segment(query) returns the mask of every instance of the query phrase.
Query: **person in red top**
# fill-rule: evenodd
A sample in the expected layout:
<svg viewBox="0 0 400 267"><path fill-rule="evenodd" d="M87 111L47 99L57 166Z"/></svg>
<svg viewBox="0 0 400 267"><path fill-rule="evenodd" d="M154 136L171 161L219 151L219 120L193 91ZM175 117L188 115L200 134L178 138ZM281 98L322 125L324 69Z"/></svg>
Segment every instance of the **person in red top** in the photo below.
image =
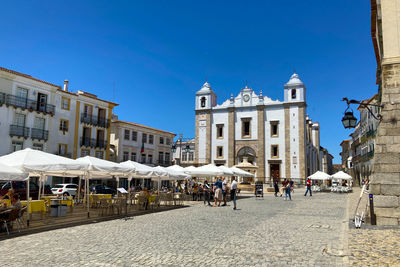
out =
<svg viewBox="0 0 400 267"><path fill-rule="evenodd" d="M312 185L310 177L309 179L308 177L306 183L307 189L304 196L306 196L308 192L310 192L310 196L312 196L311 185Z"/></svg>

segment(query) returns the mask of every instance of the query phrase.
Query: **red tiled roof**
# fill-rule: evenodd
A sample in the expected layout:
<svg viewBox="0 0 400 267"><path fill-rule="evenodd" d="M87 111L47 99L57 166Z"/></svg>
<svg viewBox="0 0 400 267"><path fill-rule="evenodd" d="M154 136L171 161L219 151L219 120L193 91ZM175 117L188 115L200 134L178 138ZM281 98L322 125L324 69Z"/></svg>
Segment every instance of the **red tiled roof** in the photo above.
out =
<svg viewBox="0 0 400 267"><path fill-rule="evenodd" d="M0 70L3 71L13 74L30 79L43 83L59 88L62 88L58 85L57 85L38 79L33 77L29 75L25 74L12 70L1 67L0 66Z"/></svg>

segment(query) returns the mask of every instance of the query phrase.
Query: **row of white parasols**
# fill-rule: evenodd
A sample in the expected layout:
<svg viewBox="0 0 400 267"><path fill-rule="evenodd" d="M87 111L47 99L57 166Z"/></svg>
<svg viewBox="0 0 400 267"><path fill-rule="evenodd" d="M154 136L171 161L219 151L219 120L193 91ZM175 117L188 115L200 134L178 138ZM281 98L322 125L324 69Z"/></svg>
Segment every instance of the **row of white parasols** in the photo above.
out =
<svg viewBox="0 0 400 267"><path fill-rule="evenodd" d="M39 177L40 188L45 189L40 185L46 180L48 176L79 177L86 180L85 187L85 194L87 198L87 206L88 216L90 216L89 205L89 188L89 180L93 179L110 178L112 175L118 179L124 177L129 181L133 178L148 178L160 180L183 180L192 177L238 176L247 177L253 177L253 174L234 167L230 168L222 166L218 167L212 164L199 167L195 167L191 166L186 168L176 165L165 168L160 166L152 167L132 161L126 161L121 163L117 163L88 156L82 157L75 160L28 148L0 157L0 180L10 180L29 181L29 177ZM28 208L29 210L29 186L27 186L27 192ZM41 193L39 191L39 199Z"/></svg>

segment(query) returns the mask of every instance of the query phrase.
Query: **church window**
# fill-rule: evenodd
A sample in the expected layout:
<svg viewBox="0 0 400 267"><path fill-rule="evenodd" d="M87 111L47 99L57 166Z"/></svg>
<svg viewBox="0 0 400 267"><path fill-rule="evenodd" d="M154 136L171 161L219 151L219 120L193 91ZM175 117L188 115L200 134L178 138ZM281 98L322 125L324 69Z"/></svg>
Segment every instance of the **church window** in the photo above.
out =
<svg viewBox="0 0 400 267"><path fill-rule="evenodd" d="M275 158L279 157L278 145L272 145L271 148L271 157Z"/></svg>
<svg viewBox="0 0 400 267"><path fill-rule="evenodd" d="M223 158L223 147L222 146L218 146L217 149L217 158Z"/></svg>
<svg viewBox="0 0 400 267"><path fill-rule="evenodd" d="M270 122L271 126L271 137L278 137L279 133L279 121L272 121Z"/></svg>
<svg viewBox="0 0 400 267"><path fill-rule="evenodd" d="M242 118L242 138L250 138L251 136L251 118Z"/></svg>
<svg viewBox="0 0 400 267"><path fill-rule="evenodd" d="M203 97L201 99L201 106L202 108L206 107L206 99L207 98Z"/></svg>
<svg viewBox="0 0 400 267"><path fill-rule="evenodd" d="M292 89L291 91L292 99L296 99L296 89Z"/></svg>
<svg viewBox="0 0 400 267"><path fill-rule="evenodd" d="M217 127L217 138L219 139L223 139L223 129L224 125L222 124L218 124Z"/></svg>

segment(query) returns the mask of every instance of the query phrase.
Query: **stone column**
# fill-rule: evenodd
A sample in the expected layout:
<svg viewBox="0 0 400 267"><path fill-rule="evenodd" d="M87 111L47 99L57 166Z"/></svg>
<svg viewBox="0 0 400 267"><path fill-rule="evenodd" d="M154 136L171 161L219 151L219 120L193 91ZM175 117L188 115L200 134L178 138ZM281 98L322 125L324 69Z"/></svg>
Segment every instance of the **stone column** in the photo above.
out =
<svg viewBox="0 0 400 267"><path fill-rule="evenodd" d="M231 167L235 165L235 117L234 108L228 108L228 128L227 126L228 132L228 167Z"/></svg>
<svg viewBox="0 0 400 267"><path fill-rule="evenodd" d="M258 127L257 132L258 130L258 139L257 144L258 148L257 163L258 168L257 173L257 181L262 181L263 183L267 182L265 179L265 129L265 125L264 106L262 105L257 105L257 111Z"/></svg>
<svg viewBox="0 0 400 267"><path fill-rule="evenodd" d="M195 165L197 166L199 162L199 115L197 111L196 110L195 117L195 156Z"/></svg>
<svg viewBox="0 0 400 267"><path fill-rule="evenodd" d="M378 225L400 225L400 63L382 65L381 104L385 106L381 110L382 120L378 127L375 142L375 149L373 161L372 174L370 186L370 191L374 196L374 206Z"/></svg>
<svg viewBox="0 0 400 267"><path fill-rule="evenodd" d="M285 178L291 178L291 164L290 143L290 129L292 125L290 122L290 106L288 105L284 105L284 109L285 127L285 174Z"/></svg>
<svg viewBox="0 0 400 267"><path fill-rule="evenodd" d="M211 163L212 159L212 154L211 156L212 148L211 150L212 142L212 134L211 132L212 128L211 121L212 123L211 117L211 113L209 110L206 114L206 161L205 159L206 164L207 164Z"/></svg>
<svg viewBox="0 0 400 267"><path fill-rule="evenodd" d="M298 127L299 139L299 159L300 177L305 179L306 175L306 160L305 139L305 126L306 128L305 119L305 106L299 106L298 110L298 114L299 118L298 117L299 123Z"/></svg>

